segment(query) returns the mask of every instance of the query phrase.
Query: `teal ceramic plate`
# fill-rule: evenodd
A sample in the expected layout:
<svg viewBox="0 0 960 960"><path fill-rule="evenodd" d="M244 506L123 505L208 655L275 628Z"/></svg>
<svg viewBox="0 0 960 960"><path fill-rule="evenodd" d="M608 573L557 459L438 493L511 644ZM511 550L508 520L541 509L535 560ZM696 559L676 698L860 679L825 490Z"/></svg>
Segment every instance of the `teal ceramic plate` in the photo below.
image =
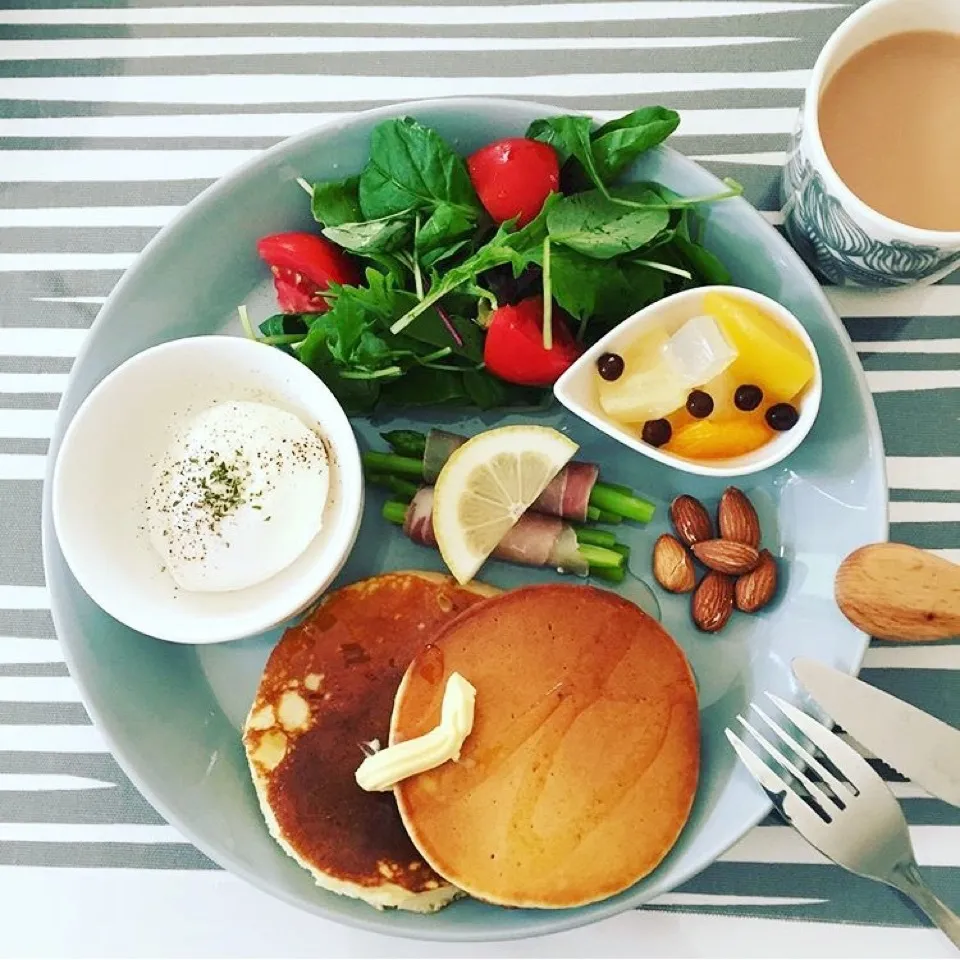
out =
<svg viewBox="0 0 960 960"><path fill-rule="evenodd" d="M432 916L377 912L362 903L324 892L269 838L250 781L238 733L275 634L194 649L134 633L106 615L80 589L66 566L51 526L48 482L44 502L44 555L56 629L89 711L127 774L163 815L215 861L281 899L327 918L386 934L454 940L509 938L553 932L616 914L668 891L707 866L768 812L768 803L729 750L722 729L766 689L798 702L788 663L803 654L855 673L868 641L843 618L833 603L833 575L842 558L856 546L886 537L886 493L882 447L874 409L850 342L816 282L787 244L745 201L716 203L708 212L705 242L729 264L734 282L776 298L800 318L816 344L823 367L823 405L814 429L796 453L745 486L759 508L768 544L779 546L785 575L779 601L759 617L737 616L720 636L698 635L689 623L688 598L661 596L664 623L688 654L698 678L703 728L703 775L691 819L670 856L649 878L617 897L585 908L556 912L500 909L466 899ZM333 179L358 171L366 159L370 130L383 118L407 113L436 128L464 153L502 136L521 135L532 119L560 111L540 104L490 100L445 100L388 107L286 141L209 189L154 239L105 304L75 364L51 447L52 465L66 424L94 385L119 363L145 348L175 338L235 329L235 306L246 301L257 318L273 311L269 276L254 251L256 238L276 231L311 228L308 205L294 178ZM667 524L665 505L680 491L715 500L724 482L681 474L635 454L555 408L540 419L568 431L582 446L582 457L603 464L604 479L633 485L662 504L651 528L631 528L635 572L648 579L650 546ZM396 568L440 568L437 555L410 543L379 520L380 496L370 494L359 540L340 582ZM633 171L689 195L711 194L720 186L714 177L670 149L657 149ZM374 444L379 428L439 421L466 432L513 418L436 418L427 411L422 418L355 423L362 445ZM503 587L552 578L553 574L490 563L483 578ZM642 590L637 581L627 580L624 593Z"/></svg>

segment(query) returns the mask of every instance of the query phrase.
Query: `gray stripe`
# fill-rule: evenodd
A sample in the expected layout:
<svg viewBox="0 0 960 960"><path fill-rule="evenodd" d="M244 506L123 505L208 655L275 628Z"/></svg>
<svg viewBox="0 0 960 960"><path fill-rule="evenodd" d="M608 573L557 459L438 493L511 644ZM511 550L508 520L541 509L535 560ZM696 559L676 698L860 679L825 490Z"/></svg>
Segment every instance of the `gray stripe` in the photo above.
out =
<svg viewBox="0 0 960 960"><path fill-rule="evenodd" d="M411 72L411 60L416 57L416 75L442 77L519 77L576 73L597 73L614 74L676 72L682 51L676 49L612 50L577 49L577 36L570 36L570 50L383 52L306 53L231 55L211 57L152 57L122 59L14 60L0 61L0 77L142 76L256 75L260 74L402 76ZM774 44L709 46L696 50L696 71L766 71L806 69L810 64L805 42L782 42Z"/></svg>
<svg viewBox="0 0 960 960"><path fill-rule="evenodd" d="M954 390L905 392L903 393L880 393L873 397L880 419L887 456L960 456L960 421L957 416L960 391Z"/></svg>
<svg viewBox="0 0 960 960"><path fill-rule="evenodd" d="M0 373L68 373L73 364L73 358L67 357L8 357L0 356ZM3 325L8 327L15 326L5 316Z"/></svg>
<svg viewBox="0 0 960 960"><path fill-rule="evenodd" d="M942 503L955 503L960 502L960 490L943 491L939 490L921 490L901 488L891 490L889 499L893 502L919 502Z"/></svg>
<svg viewBox="0 0 960 960"><path fill-rule="evenodd" d="M893 353L881 352L875 353L865 352L860 354L862 364L865 370L870 371L899 370L956 370L960 361L960 352L954 354L946 353ZM953 394L953 401L957 403L958 395Z"/></svg>
<svg viewBox="0 0 960 960"><path fill-rule="evenodd" d="M450 24L281 24L60 24L0 25L0 39L59 39L152 37L321 36L358 36L385 37L402 36L497 37L501 36L546 37L610 36L615 37L648 36L682 37L751 35L756 36L783 36L801 38L810 53L810 64L827 38L849 14L855 4L851 3L818 10L799 10L747 16L718 15L713 17L632 21L585 20L571 23L491 24L454 25Z"/></svg>
<svg viewBox="0 0 960 960"><path fill-rule="evenodd" d="M84 136L68 137L0 137L0 151L30 150L34 151L89 150L136 150L148 145L149 150L209 150L262 150L273 146L285 138L274 136L230 136L179 137L102 137L92 138ZM682 126L671 141L687 155L719 154L736 154L785 150L788 142L788 133L720 135L708 134L684 135Z"/></svg>
<svg viewBox="0 0 960 960"><path fill-rule="evenodd" d="M897 542L902 542L926 549L947 549L955 547L960 541L960 522L939 522L937 523L892 523L890 530L890 539Z"/></svg>
<svg viewBox="0 0 960 960"><path fill-rule="evenodd" d="M47 410L56 410L59 405L60 393L0 393L0 409Z"/></svg>
<svg viewBox="0 0 960 960"><path fill-rule="evenodd" d="M180 870L215 870L220 868L189 844L85 843L0 842L0 865L64 868L98 868Z"/></svg>
<svg viewBox="0 0 960 960"><path fill-rule="evenodd" d="M55 297L106 296L120 278L121 270L99 271L71 271L11 273L3 277L4 293L7 302L16 305L18 311L26 309L35 310L52 304L40 305L34 298ZM14 315L17 311L9 311L4 317L4 326L33 325L20 322ZM65 249L69 250L69 232L64 232L64 240L67 245Z"/></svg>
<svg viewBox="0 0 960 960"><path fill-rule="evenodd" d="M79 753L0 751L0 774L36 774L43 775L60 774L88 778L132 788L131 783L110 754L104 753Z"/></svg>
<svg viewBox="0 0 960 960"><path fill-rule="evenodd" d="M953 682L945 682L945 671L926 669L896 670L890 669L865 669L859 675L864 681L903 699L955 727L960 727L960 699L956 695L956 682L947 671L946 677Z"/></svg>
<svg viewBox="0 0 960 960"><path fill-rule="evenodd" d="M41 483L37 481L0 481L0 528L4 536L4 548L0 553L0 585L44 586L45 580L40 545L38 521L41 513Z"/></svg>
<svg viewBox="0 0 960 960"><path fill-rule="evenodd" d="M802 864L726 863L714 863L680 888L681 892L721 895L797 897L826 900L824 904L795 907L773 906L769 907L737 906L731 912L760 917L793 917L799 919L909 926L928 925L902 897L888 888L845 872L833 866ZM924 867L924 876L941 897L951 903L960 899L960 870L943 867ZM687 908L696 912L730 914L730 907Z"/></svg>
<svg viewBox="0 0 960 960"><path fill-rule="evenodd" d="M80 183L66 182L13 182L5 184L5 190L0 192L0 208L38 208L91 206L162 205L184 205L214 181L206 179L176 181L130 181L117 183L103 182ZM49 280L38 280L30 274L9 279L36 283L50 295ZM102 271L99 275L104 282L115 283L119 275L111 271ZM91 272L77 272L73 277L79 283L95 275ZM0 101L0 115L3 115L4 101Z"/></svg>
<svg viewBox="0 0 960 960"><path fill-rule="evenodd" d="M3 322L7 328L21 327L31 328L36 327L86 329L90 327L100 308L99 304L57 303L43 303L26 300L18 302L10 301L17 306ZM113 284L104 288L102 293L94 296L106 296ZM29 372L24 368L18 367L16 372ZM80 296L74 293L60 296ZM30 358L18 358L26 362Z"/></svg>
<svg viewBox="0 0 960 960"><path fill-rule="evenodd" d="M56 639L56 635L49 610L0 610L0 636L18 637L44 639ZM2 758L0 760L0 770L2 770Z"/></svg>
<svg viewBox="0 0 960 960"><path fill-rule="evenodd" d="M18 663L8 664L0 663L0 677L68 677L69 673L65 664L61 662L49 662L47 663ZM2 655L3 646L0 642L0 655Z"/></svg>
<svg viewBox="0 0 960 960"><path fill-rule="evenodd" d="M0 455L7 454L17 455L22 454L37 454L46 455L48 448L48 440L39 438L0 438Z"/></svg>
<svg viewBox="0 0 960 960"><path fill-rule="evenodd" d="M914 340L955 338L958 332L957 319L953 315L943 317L898 317L854 318L846 319L844 323L853 340L863 342L871 341Z"/></svg>
<svg viewBox="0 0 960 960"><path fill-rule="evenodd" d="M14 702L0 702L0 724L11 725L45 725L90 726L90 720L81 704L75 703ZM0 791L1 798L4 791Z"/></svg>
<svg viewBox="0 0 960 960"><path fill-rule="evenodd" d="M87 790L44 791L0 791L0 822L15 823L111 824L163 825L165 821L134 788L101 788L93 787Z"/></svg>
<svg viewBox="0 0 960 960"><path fill-rule="evenodd" d="M157 227L119 227L54 228L48 227L0 229L0 253L32 253L61 252L68 248L71 252L89 252L104 253L140 251L156 233ZM135 153L131 159L135 163Z"/></svg>

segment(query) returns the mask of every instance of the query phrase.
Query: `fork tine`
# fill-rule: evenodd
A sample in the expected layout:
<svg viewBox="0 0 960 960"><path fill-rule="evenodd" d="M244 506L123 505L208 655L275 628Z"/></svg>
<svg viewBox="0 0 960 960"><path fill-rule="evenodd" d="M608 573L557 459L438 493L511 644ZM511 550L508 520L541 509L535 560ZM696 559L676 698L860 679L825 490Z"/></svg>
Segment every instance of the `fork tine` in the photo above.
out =
<svg viewBox="0 0 960 960"><path fill-rule="evenodd" d="M818 805L823 813L829 818L829 812L834 805L843 808L793 762L742 716L738 715L738 719L742 724L771 757L777 761L805 787L814 803ZM773 726L774 732L781 733L777 727Z"/></svg>
<svg viewBox="0 0 960 960"><path fill-rule="evenodd" d="M828 785L838 798L842 798L845 794L850 793L849 786L841 781L784 729L776 723L755 703L750 703L751 707L766 723L801 759L804 763L818 774Z"/></svg>
<svg viewBox="0 0 960 960"><path fill-rule="evenodd" d="M845 777L859 790L868 789L878 777L875 771L855 750L820 723L774 694L766 694L799 730L813 742Z"/></svg>
<svg viewBox="0 0 960 960"><path fill-rule="evenodd" d="M760 759L730 728L726 728L725 734L740 759L767 794L780 814L786 822L797 827L802 834L809 839L827 825L778 773Z"/></svg>

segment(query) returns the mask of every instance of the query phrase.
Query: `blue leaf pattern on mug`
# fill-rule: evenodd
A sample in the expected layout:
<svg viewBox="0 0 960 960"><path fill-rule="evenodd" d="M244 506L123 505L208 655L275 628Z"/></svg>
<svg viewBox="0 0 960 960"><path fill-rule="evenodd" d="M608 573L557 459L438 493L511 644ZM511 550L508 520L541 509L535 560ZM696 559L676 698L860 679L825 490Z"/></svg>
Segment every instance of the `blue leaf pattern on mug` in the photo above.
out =
<svg viewBox="0 0 960 960"><path fill-rule="evenodd" d="M934 246L916 245L897 240L886 243L871 238L853 219L844 207L829 191L820 175L807 161L801 149L802 118L792 135L788 161L784 168L781 181L785 230L790 241L800 255L822 278L839 285L896 287L928 278L959 262L960 251L945 252Z"/></svg>

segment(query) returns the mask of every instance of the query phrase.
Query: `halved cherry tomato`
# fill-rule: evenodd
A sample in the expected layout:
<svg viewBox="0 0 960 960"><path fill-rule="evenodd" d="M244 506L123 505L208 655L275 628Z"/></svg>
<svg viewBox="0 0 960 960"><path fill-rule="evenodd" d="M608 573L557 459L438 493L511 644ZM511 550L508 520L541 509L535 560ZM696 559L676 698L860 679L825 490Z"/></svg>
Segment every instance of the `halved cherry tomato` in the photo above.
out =
<svg viewBox="0 0 960 960"><path fill-rule="evenodd" d="M496 222L504 222L517 216L520 227L537 217L549 193L559 190L559 165L556 152L550 145L528 138L506 138L483 147L468 158L467 164L472 183L485 209Z"/></svg>
<svg viewBox="0 0 960 960"><path fill-rule="evenodd" d="M571 366L583 351L572 335L563 317L554 309L552 319L552 348L548 350L543 347L543 297L537 296L520 301L517 305L499 307L491 316L487 329L484 351L484 361L487 369L502 380L519 385L543 387L553 384L567 368Z"/></svg>
<svg viewBox="0 0 960 960"><path fill-rule="evenodd" d="M342 250L321 236L304 232L285 232L261 238L257 244L258 253L272 270L279 307L283 313L324 313L330 308L322 294L332 282L345 285L358 284L362 277L353 260Z"/></svg>

